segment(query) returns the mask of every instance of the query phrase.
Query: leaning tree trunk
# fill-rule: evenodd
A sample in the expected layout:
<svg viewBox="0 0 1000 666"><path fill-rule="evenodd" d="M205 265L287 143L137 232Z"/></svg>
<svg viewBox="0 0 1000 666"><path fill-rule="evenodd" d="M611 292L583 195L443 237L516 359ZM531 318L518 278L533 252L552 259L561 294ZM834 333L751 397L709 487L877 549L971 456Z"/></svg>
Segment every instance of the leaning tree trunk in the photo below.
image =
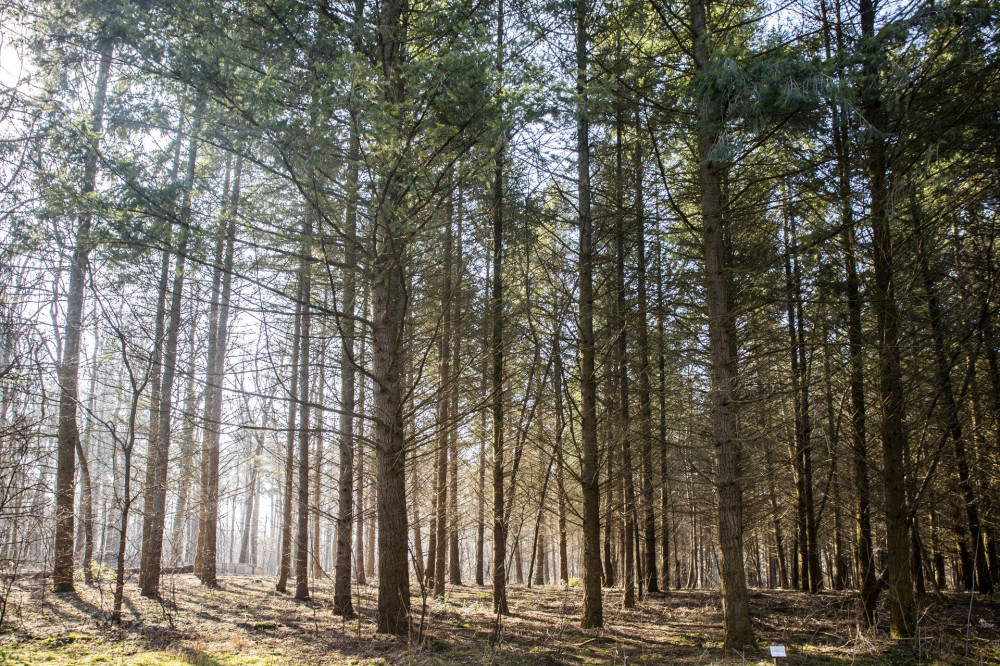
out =
<svg viewBox="0 0 1000 666"><path fill-rule="evenodd" d="M718 102L707 91L699 101L698 155L707 306L711 379L710 406L712 436L716 450L720 558L719 563L724 619L724 649L739 650L753 643L743 557L743 525L739 450L734 394L737 370L728 289L722 201L722 178L724 166L711 157L717 140ZM694 35L693 53L696 72L703 77L709 68L709 34L704 0L690 0L691 22Z"/></svg>
<svg viewBox="0 0 1000 666"><path fill-rule="evenodd" d="M56 519L54 553L53 590L57 592L71 592L74 588L73 578L74 560L74 515L76 452L79 447L80 436L77 418L78 382L85 285L91 247L92 215L85 212L80 218L77 230L67 294L65 335L62 358L59 368L60 400L57 438ZM102 44L98 75L90 118L91 142L86 149L81 193L85 198L96 190L99 141L103 128L105 103L113 49L113 40L105 39Z"/></svg>

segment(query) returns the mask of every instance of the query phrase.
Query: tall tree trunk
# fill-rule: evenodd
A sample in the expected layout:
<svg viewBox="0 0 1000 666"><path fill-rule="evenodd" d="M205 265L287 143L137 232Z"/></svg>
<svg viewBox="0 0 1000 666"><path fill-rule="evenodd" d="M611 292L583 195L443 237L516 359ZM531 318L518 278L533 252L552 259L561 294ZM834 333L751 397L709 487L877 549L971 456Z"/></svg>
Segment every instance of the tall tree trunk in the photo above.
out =
<svg viewBox="0 0 1000 666"><path fill-rule="evenodd" d="M91 238L92 218L91 213L83 213L79 219L75 239L69 286L66 296L66 321L63 345L62 361L59 365L60 400L57 438L56 519L54 553L53 588L54 592L72 592L74 588L73 576L74 562L74 520L76 456L80 438L77 416L80 341L83 322L85 284L92 242ZM95 192L98 172L98 156L103 129L105 104L114 42L106 37L101 44L101 55L90 120L91 142L86 148L81 193L85 197Z"/></svg>
<svg viewBox="0 0 1000 666"><path fill-rule="evenodd" d="M485 582L485 537L486 473L486 453L487 441L491 434L487 426L488 411L484 408L480 413L480 429L478 460L476 551L475 574L476 584L482 586ZM481 376L481 395L488 395L490 377L484 363L484 369ZM482 350L484 358L490 349L488 328L484 317ZM491 265L487 261L487 289L491 288ZM484 294L484 302L483 313L488 312L489 291Z"/></svg>
<svg viewBox="0 0 1000 666"><path fill-rule="evenodd" d="M658 359L659 385L658 389L659 405L659 437L660 467L661 551L661 562L662 588L665 593L670 589L671 546L670 541L670 497L668 471L668 454L666 414L666 371L665 306L663 286L662 245L658 239L656 245ZM680 587L679 570L675 580L675 586Z"/></svg>
<svg viewBox="0 0 1000 666"><path fill-rule="evenodd" d="M342 345L341 358L341 411L339 421L339 452L340 466L338 484L338 514L336 526L336 551L334 605L334 613L346 617L354 617L351 595L351 557L352 525L354 517L352 504L354 464L355 363L355 320L356 283L355 266L358 260L357 243L357 218L360 147L357 112L352 110L350 123L349 158L347 181L347 203L345 217L345 238L342 305L339 320ZM363 549L358 547L358 582L364 583L364 564ZM363 495L360 462L357 496L357 511L363 512ZM363 522L358 519L358 544L363 542ZM356 8L356 21L361 19Z"/></svg>
<svg viewBox="0 0 1000 666"><path fill-rule="evenodd" d="M185 270L185 261L191 226L191 203L197 159L197 140L204 103L199 101L188 151L188 160L181 214L182 226L177 247L163 360L161 391L157 435L150 445L147 463L146 484L144 496L143 547L140 568L140 588L143 595L152 598L158 597L165 515L171 424L172 391L175 377Z"/></svg>
<svg viewBox="0 0 1000 666"><path fill-rule="evenodd" d="M311 304L311 260L313 228L312 221L313 212L310 208L304 215L301 253L299 269L299 300L302 309L299 366L299 389L301 395L299 421L299 447L297 496L297 516L298 520L296 544L295 570L296 580L295 600L309 599L309 450L311 430L309 369L311 361L310 354Z"/></svg>
<svg viewBox="0 0 1000 666"><path fill-rule="evenodd" d="M811 423L809 409L808 362L805 342L802 303L801 273L797 257L797 242L794 215L785 207L783 223L787 308L787 319L791 365L794 424L794 466L796 474L797 501L799 517L799 539L802 589L815 594L822 586L814 502L811 457Z"/></svg>
<svg viewBox="0 0 1000 666"><path fill-rule="evenodd" d="M625 609L634 608L636 601L636 560L634 556L634 539L636 512L633 478L631 427L629 413L629 384L627 354L627 331L625 275L625 240L623 195L622 142L623 120L619 109L616 113L615 132L615 250L616 254L615 269L615 289L616 293L615 310L616 346L615 361L618 377L617 434L620 438L623 456L624 558L623 605Z"/></svg>
<svg viewBox="0 0 1000 666"><path fill-rule="evenodd" d="M171 533L171 555L169 560L171 568L178 566L184 553L184 528L187 521L188 507L194 472L194 458L196 449L195 434L195 413L200 399L195 390L197 349L196 340L199 321L199 309L196 305L191 319L189 361L187 367L188 378L185 391L184 422L181 439L180 468L178 483L178 496Z"/></svg>
<svg viewBox="0 0 1000 666"><path fill-rule="evenodd" d="M407 251L405 241L399 234L397 216L402 216L404 199L400 184L389 178L383 189L383 198L375 216L375 238L372 293L372 356L374 391L374 441L376 452L379 587L376 615L376 628L379 633L404 634L408 633L410 601L405 479L406 459L403 416L402 349L406 305L404 260ZM404 79L400 69L406 22L403 15L407 4L401 0L386 0L381 6L379 30L379 50L384 77L383 100L394 115L404 100Z"/></svg>
<svg viewBox="0 0 1000 666"><path fill-rule="evenodd" d="M569 580L568 565L567 526L567 514L565 484L563 443L562 439L565 425L562 397L563 367L559 340L562 323L561 319L557 321L553 339L553 356L555 360L554 379L553 387L555 400L555 451L557 471L558 507L558 528L559 576L562 583L567 586Z"/></svg>
<svg viewBox="0 0 1000 666"><path fill-rule="evenodd" d="M452 296L452 229L451 210L447 214L444 244L443 279L441 299L442 332L439 349L439 390L437 410L437 421L438 439L437 448L435 519L436 550L435 555L435 569L433 573L433 593L435 597L443 597L445 590L445 580L448 539L448 454L450 434L449 414L451 382L451 305L450 300Z"/></svg>
<svg viewBox="0 0 1000 666"><path fill-rule="evenodd" d="M583 501L582 529L583 533L583 605L581 623L582 628L603 628L602 575L600 548L600 518L599 453L597 437L595 359L595 344L593 324L594 293L593 286L593 233L590 206L590 165L588 86L587 2L578 0L575 9L577 120L577 156L578 178L580 305L579 315L582 437L581 482Z"/></svg>
<svg viewBox="0 0 1000 666"><path fill-rule="evenodd" d="M299 397L298 393L299 361L302 315L302 301L296 298L293 332L291 341L290 380L285 452L284 485L282 506L281 545L276 591L283 593L287 593L287 582L291 570L292 498L294 487L295 436Z"/></svg>
<svg viewBox="0 0 1000 666"><path fill-rule="evenodd" d="M316 435L312 437L314 450L313 473L314 481L311 486L312 498L312 508L310 512L312 536L310 540L310 567L312 579L319 580L324 574L322 563L322 538L323 472L325 452L323 442L325 435L324 413L327 359L327 345L320 344L314 363L319 366L319 375L315 380L316 392L313 431ZM323 311L328 311L329 303L324 294Z"/></svg>
<svg viewBox="0 0 1000 666"><path fill-rule="evenodd" d="M866 154L870 191L874 281L871 299L875 308L878 348L878 378L885 491L887 550L887 578L890 597L890 633L895 638L912 638L916 629L916 613L911 570L905 484L905 460L906 439L903 429L904 404L899 341L899 315L895 299L893 245L889 214L890 197L888 180L889 164L885 133L886 121L880 98L878 65L875 61L878 54L869 52L863 68L865 84L861 94L862 115L871 128ZM875 39L875 6L872 0L861 0L859 7L863 40L871 45Z"/></svg>
<svg viewBox="0 0 1000 666"><path fill-rule="evenodd" d="M462 188L459 184L457 210L449 212L449 217L456 212L457 233L455 240L455 269L456 273L452 300L452 325L456 331L452 348L451 424L449 428L449 474L450 482L448 496L449 572L449 584L461 586L458 508L458 424L456 420L459 414L460 377L461 373L460 362L463 336L462 323L462 293L461 286L463 273L462 222ZM453 205L449 197L449 208Z"/></svg>
<svg viewBox="0 0 1000 666"><path fill-rule="evenodd" d="M493 544L492 559L493 611L501 615L509 615L506 586L506 558L507 560L504 485L504 460L503 365L504 361L503 332L504 301L502 271L503 249L503 176L506 146L502 138L496 156L493 189L492 271L493 275L491 305L492 399L493 511ZM496 68L502 95L504 60L504 0L498 0L496 47Z"/></svg>
<svg viewBox="0 0 1000 666"><path fill-rule="evenodd" d="M643 587L648 592L659 592L656 556L657 541L654 502L654 488L652 454L652 412L650 398L650 368L647 320L648 311L646 273L647 265L645 238L645 219L643 199L643 174L641 137L642 131L638 102L635 111L635 145L634 150L636 235L638 312L636 318L637 341L639 361L638 395L639 401L639 435L641 451L642 477L642 502L644 510L644 546Z"/></svg>
<svg viewBox="0 0 1000 666"><path fill-rule="evenodd" d="M265 406L264 418L258 436L257 446L251 464L251 469L247 489L241 534L241 543L238 562L242 564L251 563L251 540L252 526L255 519L254 508L257 495L258 475L261 458L263 454L268 424L268 408Z"/></svg>
<svg viewBox="0 0 1000 666"><path fill-rule="evenodd" d="M209 350L206 377L205 418L203 433L201 501L199 511L198 565L195 572L205 586L216 587L217 536L219 509L219 468L224 379L232 282L233 261L242 169L242 155L238 155L235 163L232 189L230 199L222 212L219 241L216 250L209 336Z"/></svg>
<svg viewBox="0 0 1000 666"><path fill-rule="evenodd" d="M969 459L966 451L958 403L955 398L951 377L951 366L949 362L940 302L934 277L931 272L923 230L917 228L919 261L926 295L936 364L935 381L943 403L944 418L953 443L959 491L962 497L969 526L977 576L977 590L984 594L992 594L993 583L987 560L987 548L979 512L979 504L972 486ZM919 227L920 219L914 194L911 199L915 217Z"/></svg>
<svg viewBox="0 0 1000 666"><path fill-rule="evenodd" d="M868 475L868 452L866 432L866 413L864 389L863 335L861 317L862 301L857 265L851 180L851 165L847 147L847 116L837 104L832 109L834 130L833 139L837 162L838 198L841 203L841 241L844 253L845 271L844 283L847 295L848 315L848 359L850 394L851 436L851 457L853 462L855 535L855 572L859 594L860 617L865 627L873 626L875 606L879 590L876 579L870 513L870 485ZM839 2L837 6L836 38L839 53L843 48Z"/></svg>
<svg viewBox="0 0 1000 666"><path fill-rule="evenodd" d="M725 630L724 649L740 650L753 642L743 559L743 525L739 450L734 396L737 368L732 332L727 261L724 234L722 180L724 166L711 157L717 140L717 103L707 91L699 102L699 127L698 146L704 252L711 376L710 404L713 439L716 447L720 558L720 572ZM705 75L709 67L709 37L704 0L690 0L691 22L694 35L693 51L695 68L699 75Z"/></svg>

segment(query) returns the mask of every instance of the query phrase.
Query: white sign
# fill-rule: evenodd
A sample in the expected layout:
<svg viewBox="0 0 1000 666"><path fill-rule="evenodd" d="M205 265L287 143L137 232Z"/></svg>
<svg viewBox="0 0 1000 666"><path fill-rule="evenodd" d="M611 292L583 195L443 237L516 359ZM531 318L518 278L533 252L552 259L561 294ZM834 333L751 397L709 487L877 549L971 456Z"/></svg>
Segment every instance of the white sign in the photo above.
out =
<svg viewBox="0 0 1000 666"><path fill-rule="evenodd" d="M787 658L785 646L774 645L769 647L770 655L773 658Z"/></svg>

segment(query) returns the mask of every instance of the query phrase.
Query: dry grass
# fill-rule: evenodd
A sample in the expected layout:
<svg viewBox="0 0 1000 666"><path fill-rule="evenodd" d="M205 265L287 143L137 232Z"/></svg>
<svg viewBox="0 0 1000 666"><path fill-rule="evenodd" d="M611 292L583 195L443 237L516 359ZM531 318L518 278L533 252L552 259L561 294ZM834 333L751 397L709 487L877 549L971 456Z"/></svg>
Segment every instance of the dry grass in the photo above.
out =
<svg viewBox="0 0 1000 666"><path fill-rule="evenodd" d="M425 629L403 639L374 634L375 588L358 586L355 591L356 620L345 620L332 614L332 585L326 579L313 586L313 599L302 603L275 592L270 578L225 576L218 590L204 589L192 575L165 576L163 602L144 599L131 584L127 590L125 620L120 628L106 623L111 600L109 584L89 588L80 583L78 595L52 595L41 579L25 578L12 592L0 645L0 664L128 664L132 665L273 666L295 664L673 664L742 663L743 655L721 650L721 605L716 591L677 591L643 600L635 610L621 610L619 591L607 591L604 630L579 629L580 588L513 586L510 590L511 617L503 618L498 627L488 588L454 587L444 599L422 601L417 589L413 598L414 627ZM788 646L789 664L906 663L956 664L1000 663L1000 603L979 599L974 604L966 659L965 623L969 598L960 595L921 600L921 642L904 646L895 644L881 632L862 632L853 620L853 597L842 593L809 594L783 591L753 592L750 603L759 645L747 649L746 663L768 663L761 649L774 642Z"/></svg>

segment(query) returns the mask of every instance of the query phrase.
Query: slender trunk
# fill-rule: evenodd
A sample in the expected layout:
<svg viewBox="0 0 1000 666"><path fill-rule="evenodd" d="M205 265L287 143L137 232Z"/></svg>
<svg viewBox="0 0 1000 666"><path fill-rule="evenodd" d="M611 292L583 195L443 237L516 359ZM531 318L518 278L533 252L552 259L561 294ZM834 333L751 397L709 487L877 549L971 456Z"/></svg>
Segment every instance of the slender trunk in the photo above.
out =
<svg viewBox="0 0 1000 666"><path fill-rule="evenodd" d="M802 303L801 273L796 253L796 232L794 218L786 207L783 226L787 304L787 318L790 346L794 423L794 462L796 478L802 589L815 593L822 587L822 579L817 542L817 526L815 517L811 457L811 423L809 409L808 364L805 345Z"/></svg>
<svg viewBox="0 0 1000 666"><path fill-rule="evenodd" d="M91 475L88 463L93 447L93 430L96 405L96 384L100 343L98 335L97 318L94 322L94 351L88 389L87 419L79 452L80 456L81 491L80 506L82 517L82 534L78 533L77 538L83 542L83 553L82 564L85 583L90 586L93 582L94 520L93 508L94 503ZM5 359L0 358L0 367L6 366ZM4 418L3 409L0 409L0 419ZM75 547L81 547L78 542Z"/></svg>
<svg viewBox="0 0 1000 666"><path fill-rule="evenodd" d="M846 147L846 132L844 116L836 106L834 110L836 130L834 135L838 164L838 187L841 204L841 222L844 229L841 236L844 253L845 271L845 284L848 308L848 355L851 427L851 455L854 476L855 570L859 594L860 617L865 627L872 627L879 588L876 580L871 519L871 497L868 466L868 451L866 431L866 410L864 384L863 336L861 315L862 299L857 269L856 240L854 235L850 177L851 167Z"/></svg>
<svg viewBox="0 0 1000 666"><path fill-rule="evenodd" d="M448 454L450 434L449 418L451 369L451 338L450 299L452 295L452 221L448 210L444 243L443 281L441 297L441 314L443 321L439 352L439 390L437 410L438 441L436 474L435 529L436 540L435 567L433 574L433 593L435 597L443 597L445 590L445 579L448 538L447 534L448 528Z"/></svg>
<svg viewBox="0 0 1000 666"><path fill-rule="evenodd" d="M325 431L323 408L325 401L325 383L326 355L325 344L319 350L317 362L320 370L316 385L317 394L315 402L318 407L313 415L314 423L313 427L314 437L314 454L312 494L311 525L311 546L310 566L312 579L320 579L324 574L322 563L322 519L321 512L323 504L322 480L325 453L323 443ZM324 301L324 309L329 304Z"/></svg>
<svg viewBox="0 0 1000 666"><path fill-rule="evenodd" d="M268 426L266 407L261 430L258 435L258 443L251 464L251 469L247 489L241 534L241 543L238 562L244 564L251 562L251 552L250 554L252 525L255 518L254 513L254 506L257 493L258 472L264 449L266 427Z"/></svg>
<svg viewBox="0 0 1000 666"><path fill-rule="evenodd" d="M181 215L183 222L176 254L164 351L158 426L155 444L151 441L147 464L146 485L144 496L143 549L140 566L140 588L143 595L152 598L158 597L165 515L169 453L171 432L172 391L175 377L187 248L190 235L191 206L198 146L196 137L200 128L204 104L199 102L188 150L188 159Z"/></svg>
<svg viewBox="0 0 1000 666"><path fill-rule="evenodd" d="M299 360L302 314L302 302L297 298L291 343L290 382L288 408L288 418L286 434L283 500L282 504L281 547L276 591L283 593L287 593L287 583L291 567L291 550L292 496L294 489L294 471L296 422L299 398L298 394Z"/></svg>
<svg viewBox="0 0 1000 666"><path fill-rule="evenodd" d="M616 351L614 359L618 377L617 433L621 440L623 460L624 555L623 607L627 609L634 608L636 601L636 562L634 556L634 538L636 511L633 481L632 444L629 410L629 381L627 365L627 336L625 274L625 245L624 212L622 186L622 121L621 112L617 110L615 128L616 177L615 182L615 283L616 299L615 303Z"/></svg>
<svg viewBox="0 0 1000 666"><path fill-rule="evenodd" d="M354 467L355 362L354 353L356 284L355 267L358 258L357 245L357 217L360 146L357 112L351 111L349 161L347 180L347 204L345 218L345 246L341 314L339 319L342 344L341 359L341 412L339 420L339 451L340 465L338 485L338 514L336 526L336 551L334 605L334 613L346 617L354 617L350 586L352 526L354 517L352 503ZM357 509L360 515L363 510L363 495L361 473L362 466L359 461L359 474L357 494ZM362 550L358 547L358 575L360 583L364 583L364 560ZM359 547L363 540L363 521L359 518L357 527Z"/></svg>
<svg viewBox="0 0 1000 666"><path fill-rule="evenodd" d="M943 405L944 418L953 443L958 481L958 489L961 494L969 527L977 577L977 590L984 594L992 594L993 583L987 560L987 548L979 511L979 504L972 485L969 459L966 450L958 404L955 398L951 377L951 366L949 362L940 302L934 277L931 272L923 232L918 228L918 252L932 333L936 367L935 380ZM920 221L914 194L912 199L914 214Z"/></svg>
<svg viewBox="0 0 1000 666"><path fill-rule="evenodd" d="M485 582L485 551L486 457L487 440L491 436L487 424L488 411L484 407L480 414L480 429L478 460L477 498L476 560L475 567L476 584L482 586ZM489 390L489 374L484 365L484 369L481 376L481 395L487 395ZM481 344L484 358L490 348L487 330L484 320L484 338ZM487 262L487 286L491 286L491 266ZM488 306L484 302L483 312L488 312ZM484 301L488 301L488 296L484 295Z"/></svg>
<svg viewBox="0 0 1000 666"><path fill-rule="evenodd" d="M637 103L635 120L636 132L634 153L636 234L638 311L636 317L637 340L639 361L639 435L641 451L642 477L642 501L644 509L644 547L643 586L647 592L659 592L656 555L657 536L654 503L654 487L652 453L652 411L650 399L650 368L647 317L648 312L646 273L647 265L645 239L645 221L643 205L643 169L640 137L642 132L639 110Z"/></svg>
<svg viewBox="0 0 1000 666"><path fill-rule="evenodd" d="M504 302L502 271L503 247L503 175L506 147L502 140L496 155L493 189L493 225L491 321L492 327L491 349L492 353L492 434L493 474L493 550L492 555L493 611L500 615L509 615L506 586L506 538L504 484L504 460L503 365L504 361L503 324ZM496 47L496 68L502 94L504 57L504 0L498 0Z"/></svg>
<svg viewBox="0 0 1000 666"><path fill-rule="evenodd" d="M562 397L563 366L559 341L562 323L560 319L557 324L553 339L553 355L555 360L554 381L553 387L555 399L555 453L557 469L558 507L558 530L559 572L560 580L564 585L568 584L567 512L566 501L563 444L562 440L565 424Z"/></svg>
<svg viewBox="0 0 1000 666"><path fill-rule="evenodd" d="M657 296L658 365L659 383L658 391L659 403L659 434L660 470L661 548L661 562L662 588L665 593L671 587L670 569L670 497L668 473L668 453L666 427L666 396L665 307L663 287L662 246L658 239L656 246ZM674 584L680 587L679 570Z"/></svg>
<svg viewBox="0 0 1000 666"><path fill-rule="evenodd" d="M460 363L462 342L461 315L462 311L461 288L463 265L462 240L462 189L459 185L457 219L457 234L455 240L455 265L456 275L452 299L452 325L456 330L452 346L451 411L449 431L449 474L450 482L448 496L449 572L449 584L461 586L458 510L458 425L455 421L459 413Z"/></svg>
<svg viewBox="0 0 1000 666"><path fill-rule="evenodd" d="M202 450L202 477L201 504L199 508L199 560L196 572L203 585L216 586L217 533L219 510L219 473L223 391L233 268L233 260L242 168L242 156L237 156L234 171L233 184L229 202L223 211L221 228L224 232L225 246L221 266L217 249L213 295L218 294L217 319L210 320L208 364L206 374L205 420ZM214 290L218 280L219 291ZM213 298L212 309L217 303ZM215 330L211 330L213 322Z"/></svg>
<svg viewBox="0 0 1000 666"><path fill-rule="evenodd" d="M187 367L188 380L185 391L184 424L181 437L180 470L178 481L178 496L171 533L171 548L170 567L177 567L184 553L184 529L187 519L188 505L194 471L194 459L196 447L195 438L195 413L199 400L195 389L196 371L196 338L199 320L197 304L194 315L191 317L189 361Z"/></svg>
<svg viewBox="0 0 1000 666"><path fill-rule="evenodd" d="M77 417L80 342L83 320L85 285L92 242L91 238L92 216L85 212L78 221L70 275L70 282L66 297L66 319L62 358L59 369L60 398L57 443L56 504L53 585L54 592L71 592L74 588L73 577L74 557L73 553L76 456L80 439ZM86 148L81 193L85 198L95 192L98 172L99 141L103 130L105 104L113 50L113 40L105 39L102 44L98 75L90 118L91 142Z"/></svg>
<svg viewBox="0 0 1000 666"><path fill-rule="evenodd" d="M310 425L310 395L309 372L310 365L311 295L311 244L313 232L312 210L307 210L304 217L302 243L299 270L299 301L301 305L301 345L298 368L300 397L298 478L297 491L297 529L295 567L296 582L295 599L304 600L309 598L309 465Z"/></svg>
<svg viewBox="0 0 1000 666"><path fill-rule="evenodd" d="M131 475L132 457L135 441L135 431L139 399L141 391L133 381L127 438L127 442L123 445L124 469L122 504L118 550L116 558L116 579L113 599L112 622L116 624L121 624L121 611L123 603L125 575L125 558L127 542L128 522L132 500L131 491Z"/></svg>

